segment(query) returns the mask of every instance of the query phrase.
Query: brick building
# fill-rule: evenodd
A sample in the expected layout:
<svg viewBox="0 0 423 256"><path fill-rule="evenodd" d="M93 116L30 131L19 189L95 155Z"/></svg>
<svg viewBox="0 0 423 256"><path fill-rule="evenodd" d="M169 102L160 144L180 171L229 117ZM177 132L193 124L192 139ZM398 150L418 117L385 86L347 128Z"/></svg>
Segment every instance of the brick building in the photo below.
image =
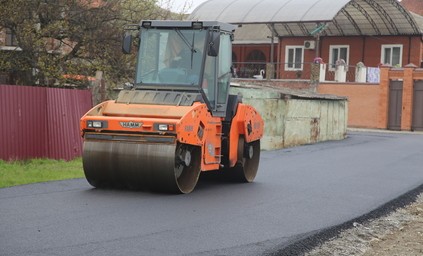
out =
<svg viewBox="0 0 423 256"><path fill-rule="evenodd" d="M419 0L403 0L400 2L402 6L403 6L408 10L419 15L423 16L423 1Z"/></svg>
<svg viewBox="0 0 423 256"><path fill-rule="evenodd" d="M310 78L312 64L317 56L327 63L327 78L334 72L337 61L341 59L345 61L349 75L346 79L352 81L355 77L355 65L360 62L369 67L377 67L380 63L401 67L413 62L416 66L422 66L423 52L422 34L423 28L423 17L404 8L399 2L386 0L318 0L296 1L282 0L255 0L247 2L235 1L209 0L195 9L189 19L218 20L242 25L241 40L237 40L238 32L236 32L234 47L235 63L241 60L248 62L252 59L247 56L261 56L260 62L271 62L270 54L272 46L268 38L276 38L273 49L277 78ZM405 0L403 4L416 12L422 3L421 0ZM247 44L242 41L248 41L248 36L257 42ZM260 42L254 38L262 34L261 40L267 40L267 42ZM257 30L257 25L262 28Z"/></svg>

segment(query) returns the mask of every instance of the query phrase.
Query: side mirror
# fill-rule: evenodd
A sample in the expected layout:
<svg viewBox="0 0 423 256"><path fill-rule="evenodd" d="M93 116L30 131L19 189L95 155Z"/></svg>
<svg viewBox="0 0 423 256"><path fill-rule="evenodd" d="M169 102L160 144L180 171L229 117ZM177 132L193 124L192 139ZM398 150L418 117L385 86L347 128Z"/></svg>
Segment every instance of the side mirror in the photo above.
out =
<svg viewBox="0 0 423 256"><path fill-rule="evenodd" d="M131 33L129 32L125 32L122 43L122 52L125 54L130 54L131 52L133 37Z"/></svg>
<svg viewBox="0 0 423 256"><path fill-rule="evenodd" d="M220 32L218 31L212 31L210 37L208 45L208 55L213 57L217 57L219 52L220 44Z"/></svg>

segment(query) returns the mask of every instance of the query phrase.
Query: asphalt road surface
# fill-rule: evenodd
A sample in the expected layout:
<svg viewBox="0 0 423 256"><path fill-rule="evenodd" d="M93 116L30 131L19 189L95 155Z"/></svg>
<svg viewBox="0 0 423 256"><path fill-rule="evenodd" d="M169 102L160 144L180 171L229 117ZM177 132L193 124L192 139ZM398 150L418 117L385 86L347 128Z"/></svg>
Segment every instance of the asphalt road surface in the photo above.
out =
<svg viewBox="0 0 423 256"><path fill-rule="evenodd" d="M251 255L270 254L311 233L354 219L423 184L423 134L413 134L353 132L343 141L328 142L262 153L259 172L255 182L251 184L238 184L201 180L193 193L186 195L171 195L143 192L92 189L84 179L19 186L0 190L0 255L198 255Z"/></svg>

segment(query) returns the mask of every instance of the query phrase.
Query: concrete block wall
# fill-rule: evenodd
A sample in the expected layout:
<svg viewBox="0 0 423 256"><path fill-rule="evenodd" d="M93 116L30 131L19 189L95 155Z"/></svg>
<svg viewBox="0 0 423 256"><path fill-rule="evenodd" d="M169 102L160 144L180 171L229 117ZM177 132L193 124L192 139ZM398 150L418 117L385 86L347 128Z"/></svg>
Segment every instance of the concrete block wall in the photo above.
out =
<svg viewBox="0 0 423 256"><path fill-rule="evenodd" d="M346 135L347 121L348 105L346 100L312 99L289 99L287 102L286 114L284 122L285 123L284 138L284 147L313 143L330 140L339 140L344 139Z"/></svg>
<svg viewBox="0 0 423 256"><path fill-rule="evenodd" d="M256 108L263 118L265 123L265 129L261 144L262 149L267 150L273 150L282 148L314 143L329 140L342 140L346 137L348 105L346 98L326 98L315 95L312 97L302 98L297 96L293 97L275 90L266 88L231 87L230 94L239 94L243 96L243 102Z"/></svg>

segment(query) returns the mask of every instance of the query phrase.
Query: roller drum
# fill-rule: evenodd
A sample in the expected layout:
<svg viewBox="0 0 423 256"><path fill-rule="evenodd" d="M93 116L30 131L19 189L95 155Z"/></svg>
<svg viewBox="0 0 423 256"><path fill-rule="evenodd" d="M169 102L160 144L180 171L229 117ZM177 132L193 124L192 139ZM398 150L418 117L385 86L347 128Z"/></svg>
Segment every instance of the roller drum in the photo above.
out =
<svg viewBox="0 0 423 256"><path fill-rule="evenodd" d="M140 143L117 141L85 140L83 152L83 168L88 182L95 187L125 187L133 189L145 189L163 192L178 193L188 193L192 191L197 182L200 171L200 152L196 147L182 146L178 144ZM190 160L187 167L180 158L180 152L183 151L185 156L189 147L189 152Z"/></svg>

